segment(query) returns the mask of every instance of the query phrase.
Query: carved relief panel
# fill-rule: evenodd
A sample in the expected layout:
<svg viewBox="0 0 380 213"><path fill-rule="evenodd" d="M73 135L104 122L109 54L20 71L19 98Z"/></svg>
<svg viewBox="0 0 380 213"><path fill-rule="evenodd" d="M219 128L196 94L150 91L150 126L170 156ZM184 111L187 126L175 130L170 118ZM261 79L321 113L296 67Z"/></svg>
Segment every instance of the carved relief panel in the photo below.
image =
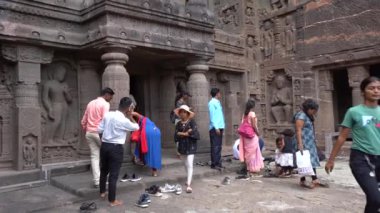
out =
<svg viewBox="0 0 380 213"><path fill-rule="evenodd" d="M0 122L0 168L11 168L12 164L14 151L13 146L15 135L14 127L15 123L14 110L15 102L14 104L12 85L14 80L11 68L0 62Z"/></svg>
<svg viewBox="0 0 380 213"><path fill-rule="evenodd" d="M216 27L225 31L233 33L236 33L241 30L242 16L241 0L215 0L214 5L215 3L215 14L217 18L216 21Z"/></svg>
<svg viewBox="0 0 380 213"><path fill-rule="evenodd" d="M79 113L78 94L77 73L73 64L65 60L56 60L50 64L42 67L41 79L42 79L40 95L41 93L42 119L42 138L43 148L42 159L43 163L55 162L59 162L75 158L77 154L77 148L79 137L80 126L79 125Z"/></svg>
<svg viewBox="0 0 380 213"><path fill-rule="evenodd" d="M271 71L267 77L268 87L267 92L268 96L267 101L270 111L268 112L269 122L273 125L279 126L284 125L289 125L291 122L293 114L293 94L292 77L287 73L283 70L274 70L276 71Z"/></svg>

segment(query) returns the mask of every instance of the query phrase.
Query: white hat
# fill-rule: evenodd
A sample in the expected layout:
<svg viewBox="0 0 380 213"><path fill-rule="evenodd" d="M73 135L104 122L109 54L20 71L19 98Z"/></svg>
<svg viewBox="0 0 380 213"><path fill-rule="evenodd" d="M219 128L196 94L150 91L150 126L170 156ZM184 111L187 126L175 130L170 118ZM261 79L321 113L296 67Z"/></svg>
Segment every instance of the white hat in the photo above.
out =
<svg viewBox="0 0 380 213"><path fill-rule="evenodd" d="M180 110L184 110L190 114L190 117L193 117L194 116L194 112L191 111L189 106L185 105L181 105L180 107L174 110L174 113L178 116L179 116L179 112Z"/></svg>

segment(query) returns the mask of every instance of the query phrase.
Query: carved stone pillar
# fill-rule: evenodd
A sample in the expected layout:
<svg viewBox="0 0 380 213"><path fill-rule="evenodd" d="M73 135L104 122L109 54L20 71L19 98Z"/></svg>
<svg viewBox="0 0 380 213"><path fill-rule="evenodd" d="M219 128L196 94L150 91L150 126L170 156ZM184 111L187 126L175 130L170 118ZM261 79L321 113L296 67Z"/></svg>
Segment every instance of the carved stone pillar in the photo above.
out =
<svg viewBox="0 0 380 213"><path fill-rule="evenodd" d="M32 46L26 46L20 45L16 46L6 45L2 45L2 54L5 59L16 62L16 83L15 87L16 119L16 133L15 150L14 154L15 158L15 169L19 170L30 169L35 169L39 167L41 163L41 111L39 101L39 84L41 81L41 64L51 62L53 55L53 51L47 50Z"/></svg>
<svg viewBox="0 0 380 213"><path fill-rule="evenodd" d="M117 48L109 47L105 48L106 53L102 55L101 59L107 65L102 76L102 88L109 87L114 90L115 94L112 99L110 103L110 110L114 110L118 108L118 105L121 98L129 96L130 92L130 78L128 73L124 65L128 62L129 58L127 54L130 48Z"/></svg>
<svg viewBox="0 0 380 213"><path fill-rule="evenodd" d="M317 135L321 139L325 138L325 135L335 131L335 124L339 122L334 120L334 116L331 116L334 114L333 95L333 81L332 74L330 70L323 70L319 72L319 98L318 96L320 108L319 110L320 112L318 115L318 119L316 119L316 129L318 129Z"/></svg>
<svg viewBox="0 0 380 213"><path fill-rule="evenodd" d="M305 98L305 99L310 98L312 98L316 96L316 90L315 77L315 73L312 71L306 71L304 72L303 87L303 94ZM302 102L304 101L303 99Z"/></svg>
<svg viewBox="0 0 380 213"><path fill-rule="evenodd" d="M206 61L202 60L195 60L190 63L186 68L190 75L189 79L187 83L188 88L189 92L192 96L190 103L193 109L196 114L195 119L197 123L201 138L199 142L199 152L209 152L210 143L209 140L209 114L208 110L209 92L209 83L205 75L205 74L209 69L208 65L206 65Z"/></svg>
<svg viewBox="0 0 380 213"><path fill-rule="evenodd" d="M364 66L353 66L355 67L351 67L347 68L349 81L349 84L352 89L352 98L353 102L352 104L353 106L361 104L363 100L360 89L360 84L363 79L369 76L369 70Z"/></svg>
<svg viewBox="0 0 380 213"><path fill-rule="evenodd" d="M162 146L166 148L175 147L174 138L174 124L171 123L170 118L170 113L174 107L174 100L176 95L176 91L173 70L166 68L166 69L160 79L160 106L159 110L160 114L160 123L163 128L161 129L162 141Z"/></svg>
<svg viewBox="0 0 380 213"><path fill-rule="evenodd" d="M78 72L79 88L80 112L80 119L82 118L86 109L88 103L92 100L99 96L100 96L101 86L101 81L99 73L97 71L99 67L99 63L96 62L96 61L84 60L79 61L80 71ZM90 154L90 150L85 138L85 133L81 130L81 138L79 146L79 154L87 156ZM91 84L87 83L91 81Z"/></svg>
<svg viewBox="0 0 380 213"><path fill-rule="evenodd" d="M129 61L128 52L132 49L129 47L120 47L119 45L109 44L105 44L102 48L106 53L102 55L101 59L107 65L102 76L102 88L108 87L112 89L115 93L110 103L110 110L114 110L118 109L119 101L124 97L129 97L130 93L130 77L124 65ZM129 139L129 133L127 136L126 144L124 147L124 162L130 162L131 158L131 152L132 152L130 144L128 143Z"/></svg>

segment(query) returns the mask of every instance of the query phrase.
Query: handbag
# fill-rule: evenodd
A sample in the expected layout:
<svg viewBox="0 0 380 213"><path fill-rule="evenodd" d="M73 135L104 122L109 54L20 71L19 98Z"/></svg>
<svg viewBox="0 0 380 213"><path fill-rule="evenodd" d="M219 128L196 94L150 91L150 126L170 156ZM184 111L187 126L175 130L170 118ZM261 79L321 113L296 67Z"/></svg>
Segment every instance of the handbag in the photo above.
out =
<svg viewBox="0 0 380 213"><path fill-rule="evenodd" d="M140 142L141 138L141 126L142 128L141 121L143 120L142 118L138 120L140 121L138 122L140 127L139 130L134 131L132 132L130 137L130 141L133 142L137 143Z"/></svg>
<svg viewBox="0 0 380 213"><path fill-rule="evenodd" d="M310 176L315 175L311 162L310 153L308 150L303 150L303 153L301 153L301 151L296 152L296 162L297 166L298 174L305 176Z"/></svg>
<svg viewBox="0 0 380 213"><path fill-rule="evenodd" d="M238 131L239 135L246 138L250 138L250 139L254 137L255 135L254 131L252 127L249 123L247 118L244 118L242 123L240 125L238 129Z"/></svg>

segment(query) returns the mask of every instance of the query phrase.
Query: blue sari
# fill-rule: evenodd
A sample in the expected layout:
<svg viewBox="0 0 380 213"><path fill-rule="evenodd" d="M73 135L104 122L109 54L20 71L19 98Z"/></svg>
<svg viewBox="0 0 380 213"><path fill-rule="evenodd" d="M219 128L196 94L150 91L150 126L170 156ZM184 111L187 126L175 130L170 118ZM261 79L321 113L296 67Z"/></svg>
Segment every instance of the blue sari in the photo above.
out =
<svg viewBox="0 0 380 213"><path fill-rule="evenodd" d="M141 143L138 143L135 150L135 154L136 156L144 161L145 165L147 165L151 168L160 170L162 168L161 161L161 134L160 130L149 118L145 117L146 121L144 126L141 128L145 128L146 135L147 139L148 152L145 154L141 154L140 151L140 147Z"/></svg>

